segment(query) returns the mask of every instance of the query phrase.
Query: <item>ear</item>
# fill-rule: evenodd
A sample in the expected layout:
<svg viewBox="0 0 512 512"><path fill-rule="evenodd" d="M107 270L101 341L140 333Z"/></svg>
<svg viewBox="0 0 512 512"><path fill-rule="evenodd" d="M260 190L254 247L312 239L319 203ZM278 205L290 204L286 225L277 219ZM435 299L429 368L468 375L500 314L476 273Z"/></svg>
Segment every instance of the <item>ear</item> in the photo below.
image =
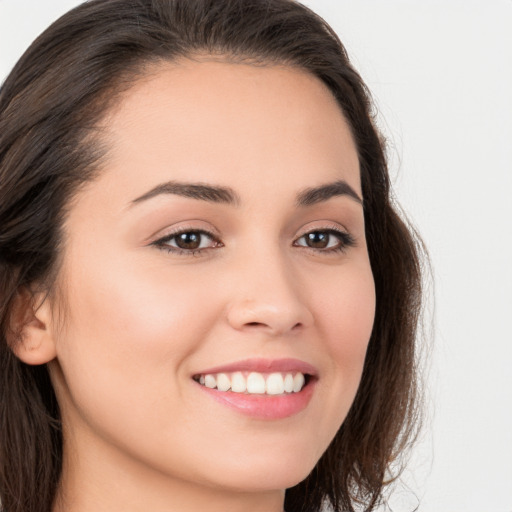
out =
<svg viewBox="0 0 512 512"><path fill-rule="evenodd" d="M55 342L52 329L52 319L50 303L45 294L33 294L28 288L24 287L17 292L11 312L10 330L7 336L7 340L11 349L20 360L29 365L39 365L47 363L56 357Z"/></svg>

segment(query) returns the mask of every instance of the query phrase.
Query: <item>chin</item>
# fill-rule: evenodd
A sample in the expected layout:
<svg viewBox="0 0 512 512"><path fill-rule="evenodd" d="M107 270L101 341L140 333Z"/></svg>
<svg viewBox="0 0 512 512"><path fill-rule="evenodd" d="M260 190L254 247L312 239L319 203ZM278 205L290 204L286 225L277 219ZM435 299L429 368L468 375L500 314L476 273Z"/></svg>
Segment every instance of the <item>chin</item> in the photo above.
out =
<svg viewBox="0 0 512 512"><path fill-rule="evenodd" d="M230 471L226 470L223 476L223 483L219 482L222 487L228 486L239 492L260 492L280 490L285 490L298 484L306 478L310 474L318 460L303 461L299 461L294 457L291 459L286 457L279 460L281 454L277 453L274 457L269 457L263 464L255 463L251 463L250 459L240 459L240 465Z"/></svg>

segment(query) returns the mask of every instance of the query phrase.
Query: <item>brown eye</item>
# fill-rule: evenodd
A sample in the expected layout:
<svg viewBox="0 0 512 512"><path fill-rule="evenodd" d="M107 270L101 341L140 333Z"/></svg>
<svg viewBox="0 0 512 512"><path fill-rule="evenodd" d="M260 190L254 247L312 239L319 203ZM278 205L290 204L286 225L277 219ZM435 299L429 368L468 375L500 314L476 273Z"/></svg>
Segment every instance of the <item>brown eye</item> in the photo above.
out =
<svg viewBox="0 0 512 512"><path fill-rule="evenodd" d="M187 233L182 233L174 237L176 246L181 249L194 250L200 248L201 244L201 239L203 235L197 232L185 232Z"/></svg>
<svg viewBox="0 0 512 512"><path fill-rule="evenodd" d="M312 248L321 249L328 247L331 236L331 234L327 232L319 231L315 231L304 235L305 240L307 246Z"/></svg>
<svg viewBox="0 0 512 512"><path fill-rule="evenodd" d="M350 234L339 230L327 229L325 230L317 230L309 232L300 237L293 245L309 248L316 250L325 252L342 251L356 244L353 238Z"/></svg>
<svg viewBox="0 0 512 512"><path fill-rule="evenodd" d="M188 230L169 235L155 242L154 245L158 246L171 252L184 253L190 252L191 254L197 251L201 251L204 249L208 249L222 246L221 242L213 235L205 231L197 230Z"/></svg>

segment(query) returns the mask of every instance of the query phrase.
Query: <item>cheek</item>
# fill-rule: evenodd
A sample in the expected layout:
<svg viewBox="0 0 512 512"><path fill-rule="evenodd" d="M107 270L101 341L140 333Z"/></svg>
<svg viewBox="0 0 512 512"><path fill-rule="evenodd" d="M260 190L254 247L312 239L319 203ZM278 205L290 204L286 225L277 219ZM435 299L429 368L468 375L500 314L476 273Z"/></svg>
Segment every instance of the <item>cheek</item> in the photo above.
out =
<svg viewBox="0 0 512 512"><path fill-rule="evenodd" d="M156 402L167 400L174 404L179 398L175 384L184 370L183 363L202 341L218 314L212 301L206 299L205 289L191 284L189 275L178 271L152 267L135 260L120 261L112 258L115 264L88 261L88 266L73 274L67 281L67 290L69 316L58 346L58 358L73 400L83 413L116 422L116 417L127 402L138 408L154 407ZM97 400L97 396L103 396L104 400Z"/></svg>
<svg viewBox="0 0 512 512"><path fill-rule="evenodd" d="M330 422L333 433L337 430L348 412L357 391L360 381L369 340L372 332L375 310L375 289L370 264L363 261L360 265L355 265L339 275L339 279L332 279L326 289L312 296L315 307L315 314L324 349L329 360L330 379L324 381L332 387L328 392L333 416L324 420Z"/></svg>
<svg viewBox="0 0 512 512"><path fill-rule="evenodd" d="M337 280L332 280L328 287L315 302L316 316L324 333L328 351L331 355L333 363L347 370L353 366L355 371L360 371L364 360L368 343L372 330L375 312L375 291L373 278L369 263L353 267Z"/></svg>
<svg viewBox="0 0 512 512"><path fill-rule="evenodd" d="M98 267L89 268L75 276L67 288L67 294L70 298L71 318L69 324L78 336L87 340L89 345L98 345L97 349L107 352L114 347L118 352L118 356L139 352L150 354L155 350L169 350L176 355L177 348L181 350L193 349L190 339L208 323L208 318L216 316L208 308L212 309L214 304L205 300L204 288L191 284L189 274L175 269L171 272L165 269L148 267L144 262L128 261L123 265L123 261L113 260L116 264L108 266L104 263ZM199 309L202 314L197 316Z"/></svg>

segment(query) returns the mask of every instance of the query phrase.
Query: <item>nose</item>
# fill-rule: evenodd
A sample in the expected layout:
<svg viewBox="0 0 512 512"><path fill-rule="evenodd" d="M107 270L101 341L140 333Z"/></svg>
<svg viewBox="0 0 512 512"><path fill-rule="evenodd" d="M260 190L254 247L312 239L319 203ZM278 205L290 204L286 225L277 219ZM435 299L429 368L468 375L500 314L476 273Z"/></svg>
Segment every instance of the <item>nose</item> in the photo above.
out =
<svg viewBox="0 0 512 512"><path fill-rule="evenodd" d="M238 264L232 283L232 299L228 307L227 318L230 325L235 329L241 331L256 331L265 333L272 336L280 336L303 329L313 324L313 315L307 302L306 291L301 286L301 282L291 266L276 255L259 258L256 253Z"/></svg>

